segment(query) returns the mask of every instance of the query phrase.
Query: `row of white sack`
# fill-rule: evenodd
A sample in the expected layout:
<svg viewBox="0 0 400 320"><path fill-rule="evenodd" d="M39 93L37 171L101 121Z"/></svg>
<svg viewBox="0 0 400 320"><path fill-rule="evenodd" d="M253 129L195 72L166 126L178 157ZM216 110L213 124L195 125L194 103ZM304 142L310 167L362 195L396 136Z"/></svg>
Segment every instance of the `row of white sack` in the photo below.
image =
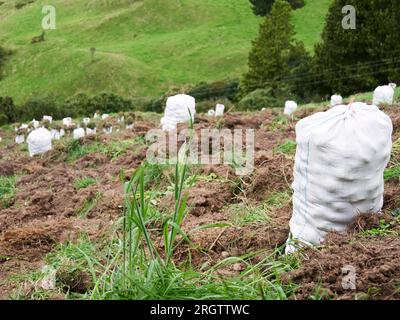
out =
<svg viewBox="0 0 400 320"><path fill-rule="evenodd" d="M378 106L381 104L387 104L391 105L394 101L394 96L396 85L397 84L391 83L385 86L380 86L375 89L373 96L373 105ZM288 101L285 103L284 114L287 115L291 115L296 111L297 107L297 103L293 101ZM332 95L331 97L330 106L333 107L343 104L343 97L339 95Z"/></svg>
<svg viewBox="0 0 400 320"><path fill-rule="evenodd" d="M73 120L71 117L67 117L62 119L62 124L67 127L69 127L73 125ZM40 122L34 119L31 122L34 129L35 129L39 128L40 124ZM53 118L54 117L45 115L42 120L43 121L47 121L52 124ZM84 118L83 118L82 122L86 125L88 125L91 121L92 120L88 117ZM28 124L22 124L19 128L15 128L15 130L28 128ZM100 116L103 121L104 120L108 118L110 116L108 114L104 114ZM118 123L124 122L124 118L123 116L118 118ZM97 113L95 113L93 118L95 119L100 117Z"/></svg>
<svg viewBox="0 0 400 320"><path fill-rule="evenodd" d="M37 130L42 129L46 130L50 135L50 139L53 140L60 140L64 135L65 137L66 133L64 129L59 130L53 129L50 131L44 128L40 128L32 131L28 134L27 140L28 144L29 138L33 134L34 137L37 133ZM84 137L88 135L96 134L97 132L97 128L92 129L88 128L84 129L85 128L78 128L73 130L72 135L73 139L79 139ZM25 135L17 135L15 138L15 143L17 144L21 144L25 142ZM103 129L103 133L107 134L111 134L113 131L113 127L108 127L110 128L105 128ZM133 128L133 124L131 125L127 125L126 128L128 130ZM42 130L40 130L41 133L45 132Z"/></svg>

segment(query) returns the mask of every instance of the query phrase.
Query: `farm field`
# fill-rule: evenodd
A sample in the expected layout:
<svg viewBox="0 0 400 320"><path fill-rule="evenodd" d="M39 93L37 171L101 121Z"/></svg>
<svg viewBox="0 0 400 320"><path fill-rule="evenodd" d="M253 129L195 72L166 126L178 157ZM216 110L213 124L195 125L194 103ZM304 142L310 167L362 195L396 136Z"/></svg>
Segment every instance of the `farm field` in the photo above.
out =
<svg viewBox="0 0 400 320"><path fill-rule="evenodd" d="M0 88L0 96L12 96L17 104L39 95L52 95L60 101L79 92L95 94L105 91L128 97L158 97L163 94L172 86L178 86L238 78L247 70L247 57L252 41L257 36L260 19L253 15L248 0L195 0L139 0L97 1L69 0L51 1L37 0L17 10L13 0L4 0L0 8L0 43L13 52L5 65L4 76ZM305 7L292 13L298 39L302 40L310 51L319 39L331 0L307 0ZM31 39L41 34L42 5L54 5L57 11L57 30L47 31L44 42L31 45ZM93 63L90 52L91 47L97 48Z"/></svg>
<svg viewBox="0 0 400 320"><path fill-rule="evenodd" d="M252 113L229 112L219 119L197 114L194 126L196 132L203 128L255 129L255 169L251 176L237 177L233 167L220 165L188 166L186 179L182 180L182 192L187 195L187 214L180 225L181 232L177 235L170 262L165 254L167 244L163 227L174 212L174 193L177 189L177 173L173 165L143 165L148 145L144 138L149 129L158 127L160 115L137 113L134 128L109 135L99 134L79 140L66 138L55 143L53 150L41 156L30 159L25 146L13 144L14 133L9 125L0 128L0 191L1 195L0 226L0 298L29 299L194 299L199 297L217 299L400 299L400 293L400 182L400 105L382 108L391 118L394 126L392 159L386 171L383 216L362 216L352 225L347 234L331 234L321 248L305 250L289 257L281 254L289 232L288 224L292 213L291 188L294 154L296 148L294 126L298 120L328 107L300 107L292 119L283 116L281 110L270 109ZM124 231L126 207L124 187L138 168L146 185L138 191L148 207L143 223L143 232L150 237L138 243L138 250L145 244L151 243L155 248L141 251L141 263L134 267L125 266L123 255L127 238L137 235ZM343 290L341 268L346 265L357 266L357 290ZM158 263L146 264L146 255L159 254ZM130 277L124 278L120 270L126 267Z"/></svg>

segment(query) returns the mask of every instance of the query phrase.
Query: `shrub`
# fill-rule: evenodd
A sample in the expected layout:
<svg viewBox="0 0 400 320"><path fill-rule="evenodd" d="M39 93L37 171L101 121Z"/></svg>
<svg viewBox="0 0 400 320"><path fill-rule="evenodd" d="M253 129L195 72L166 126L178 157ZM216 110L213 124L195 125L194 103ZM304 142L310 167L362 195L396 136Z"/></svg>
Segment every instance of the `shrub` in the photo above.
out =
<svg viewBox="0 0 400 320"><path fill-rule="evenodd" d="M73 117L86 116L90 115L89 114L88 108L90 99L86 94L82 93L78 93L78 94L66 99L63 104L61 109L61 113L62 117L66 117L69 116Z"/></svg>
<svg viewBox="0 0 400 320"><path fill-rule="evenodd" d="M250 0L251 5L252 3L252 8L255 15L264 16L268 15L270 13L275 0ZM292 9L296 9L301 8L305 5L304 0L287 0L287 2L291 5Z"/></svg>
<svg viewBox="0 0 400 320"><path fill-rule="evenodd" d="M86 112L93 113L98 110L104 113L117 113L120 111L125 111L129 110L133 108L132 101L112 93L102 93L91 98L90 98Z"/></svg>
<svg viewBox="0 0 400 320"><path fill-rule="evenodd" d="M350 1L344 0L335 0L330 8L322 36L322 42L315 47L315 73L317 77L318 89L321 94L332 94L339 91L342 95L347 95L362 91L367 91L374 89L377 85L400 81L400 62L398 58L400 51L400 34L398 27L400 19L400 0L354 0ZM351 5L357 8L356 23L356 29L345 30L342 26L341 22L344 16L341 10L346 5Z"/></svg>
<svg viewBox="0 0 400 320"><path fill-rule="evenodd" d="M3 121L3 122L8 123L12 123L16 121L18 116L17 111L12 98L10 97L0 97L0 114L4 114Z"/></svg>
<svg viewBox="0 0 400 320"><path fill-rule="evenodd" d="M2 126L9 123L8 118L5 114L1 113L0 114L0 126Z"/></svg>
<svg viewBox="0 0 400 320"><path fill-rule="evenodd" d="M50 115L54 118L61 118L61 114L60 108L56 101L54 97L50 96L41 96L43 97L37 96L39 97L34 97L29 99L21 106L19 111L20 115L20 120L25 121L34 119L41 120L44 115Z"/></svg>
<svg viewBox="0 0 400 320"><path fill-rule="evenodd" d="M249 54L249 70L244 76L241 86L241 97L258 89L270 88L272 97L279 99L283 91L287 97L297 89L301 92L302 88L297 85L301 80L300 73L305 72L311 59L308 55L302 43L297 42L294 38L294 28L290 21L291 17L291 9L288 3L282 0L277 0L273 6L271 13L260 26L259 35L255 41Z"/></svg>
<svg viewBox="0 0 400 320"><path fill-rule="evenodd" d="M241 100L239 101L238 106L238 110L248 110L250 111L255 110L259 110L263 108L267 108L282 107L284 104L285 98L276 98L272 93L272 89L257 89L247 95Z"/></svg>

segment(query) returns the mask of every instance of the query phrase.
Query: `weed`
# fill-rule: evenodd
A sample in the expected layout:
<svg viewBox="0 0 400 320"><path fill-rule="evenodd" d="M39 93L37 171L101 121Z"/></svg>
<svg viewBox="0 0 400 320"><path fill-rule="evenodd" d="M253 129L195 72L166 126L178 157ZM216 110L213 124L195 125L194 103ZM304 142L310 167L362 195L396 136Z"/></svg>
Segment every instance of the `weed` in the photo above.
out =
<svg viewBox="0 0 400 320"><path fill-rule="evenodd" d="M85 217L87 217L89 214L94 208L100 199L102 195L101 193L97 192L97 193L88 197L84 202L82 206L82 207L77 210L77 215L82 218Z"/></svg>
<svg viewBox="0 0 400 320"><path fill-rule="evenodd" d="M85 177L83 178L82 178L75 180L74 184L74 188L77 190L84 189L88 187L97 183L97 180L90 177Z"/></svg>
<svg viewBox="0 0 400 320"><path fill-rule="evenodd" d="M292 140L286 139L285 142L277 147L276 147L274 151L279 154L282 154L290 156L294 156L296 151L296 146L297 146L296 142Z"/></svg>
<svg viewBox="0 0 400 320"><path fill-rule="evenodd" d="M16 191L16 179L14 176L8 177L0 176L0 207L3 208L7 208L11 206L13 204L14 198Z"/></svg>

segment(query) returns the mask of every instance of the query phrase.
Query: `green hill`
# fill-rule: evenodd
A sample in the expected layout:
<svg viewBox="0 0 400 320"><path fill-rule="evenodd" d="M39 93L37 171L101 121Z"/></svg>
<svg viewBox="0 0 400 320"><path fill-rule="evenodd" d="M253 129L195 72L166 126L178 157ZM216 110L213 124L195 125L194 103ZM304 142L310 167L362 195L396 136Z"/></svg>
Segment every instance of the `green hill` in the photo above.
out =
<svg viewBox="0 0 400 320"><path fill-rule="evenodd" d="M203 81L213 81L240 76L246 69L248 51L252 40L257 34L260 19L254 16L247 0L71 0L45 1L37 0L17 10L14 3L23 1L3 0L4 4L0 5L0 44L14 51L5 68L5 77L0 82L0 95L10 95L19 103L36 93L51 93L61 99L78 92L94 93L109 91L126 96L158 96L172 86ZM308 49L312 50L313 45L318 39L323 26L324 17L331 0L308 0L305 7L295 12L294 17L298 38L304 41ZM57 11L57 29L46 32L46 42L30 44L31 38L41 34L42 5L54 5ZM96 47L95 61L91 62L90 47Z"/></svg>

